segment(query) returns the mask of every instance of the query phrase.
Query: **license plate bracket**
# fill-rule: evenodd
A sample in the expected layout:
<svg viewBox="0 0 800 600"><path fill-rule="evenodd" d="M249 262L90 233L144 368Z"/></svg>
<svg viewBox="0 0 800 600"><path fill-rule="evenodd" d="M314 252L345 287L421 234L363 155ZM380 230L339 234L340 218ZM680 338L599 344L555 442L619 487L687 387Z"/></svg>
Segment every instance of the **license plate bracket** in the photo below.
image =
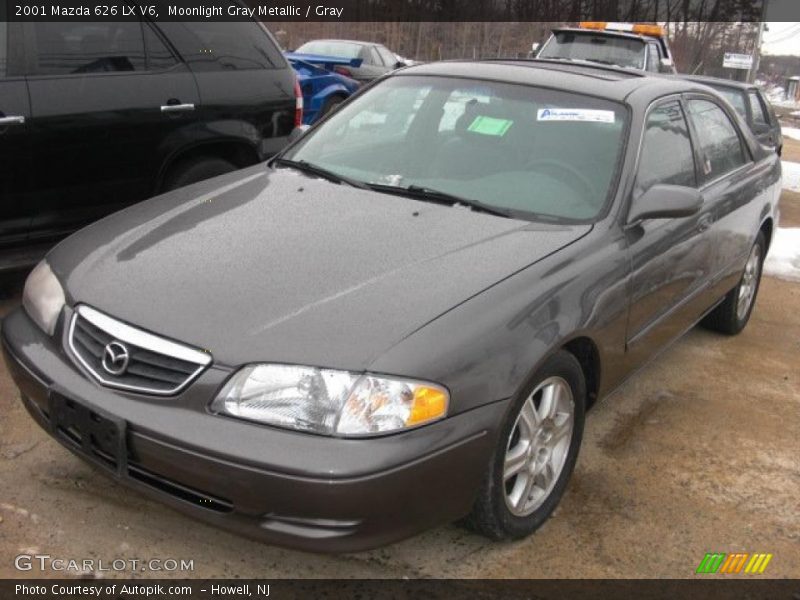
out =
<svg viewBox="0 0 800 600"><path fill-rule="evenodd" d="M101 466L120 476L124 475L127 469L126 424L124 420L114 416L101 409L87 406L78 401L56 392L50 392L48 403L51 432L63 444Z"/></svg>

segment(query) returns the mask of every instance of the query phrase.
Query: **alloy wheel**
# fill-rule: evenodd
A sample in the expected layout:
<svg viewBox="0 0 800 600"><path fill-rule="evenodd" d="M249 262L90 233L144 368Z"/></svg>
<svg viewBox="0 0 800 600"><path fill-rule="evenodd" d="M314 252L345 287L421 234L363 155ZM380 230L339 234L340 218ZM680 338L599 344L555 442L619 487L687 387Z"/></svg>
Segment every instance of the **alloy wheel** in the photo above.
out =
<svg viewBox="0 0 800 600"><path fill-rule="evenodd" d="M523 404L509 438L503 465L503 483L506 506L513 515L520 517L528 516L541 506L553 489L564 467L571 443L574 426L575 409L572 391L568 383L560 377L549 377L540 383L528 397Z"/></svg>
<svg viewBox="0 0 800 600"><path fill-rule="evenodd" d="M746 264L744 273L739 287L739 291L737 301L737 317L740 321L745 318L753 302L758 284L761 266L760 247L757 243L753 248Z"/></svg>

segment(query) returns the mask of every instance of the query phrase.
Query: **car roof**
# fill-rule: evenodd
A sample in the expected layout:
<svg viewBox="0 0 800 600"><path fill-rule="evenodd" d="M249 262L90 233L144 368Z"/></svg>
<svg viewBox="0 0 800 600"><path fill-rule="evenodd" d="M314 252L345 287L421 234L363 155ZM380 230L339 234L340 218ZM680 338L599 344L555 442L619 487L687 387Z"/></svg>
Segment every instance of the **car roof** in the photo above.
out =
<svg viewBox="0 0 800 600"><path fill-rule="evenodd" d="M746 91L748 90L757 89L756 85L748 83L708 76L690 75L686 75L678 74L677 77L711 86L719 86Z"/></svg>
<svg viewBox="0 0 800 600"><path fill-rule="evenodd" d="M492 59L488 60L463 60L443 61L408 67L396 72L397 76L416 75L431 75L491 80L559 89L570 92L596 96L619 102L634 101L648 103L661 96L694 91L708 92L709 88L698 82L635 70L584 62L542 59Z"/></svg>

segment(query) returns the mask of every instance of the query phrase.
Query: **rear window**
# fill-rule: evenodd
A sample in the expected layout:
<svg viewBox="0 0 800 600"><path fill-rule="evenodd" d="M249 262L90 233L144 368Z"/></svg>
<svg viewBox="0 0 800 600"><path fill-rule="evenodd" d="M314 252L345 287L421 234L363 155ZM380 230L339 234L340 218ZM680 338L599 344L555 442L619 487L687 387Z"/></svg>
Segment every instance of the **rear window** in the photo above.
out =
<svg viewBox="0 0 800 600"><path fill-rule="evenodd" d="M766 109L757 92L753 90L749 92L749 96L751 108L753 116L753 120L755 124L765 125L769 125L770 121Z"/></svg>
<svg viewBox="0 0 800 600"><path fill-rule="evenodd" d="M139 21L111 22L37 22L33 22L36 65L34 69L34 74L49 75L143 71L146 65L144 43L141 25Z"/></svg>
<svg viewBox="0 0 800 600"><path fill-rule="evenodd" d="M347 42L335 41L327 41L322 40L308 42L299 47L295 52L309 54L315 54L323 56L347 58L350 59L359 58L361 50L361 45Z"/></svg>
<svg viewBox="0 0 800 600"><path fill-rule="evenodd" d="M191 63L194 70L247 70L280 68L285 66L280 50L263 27L259 24L251 21L239 22L190 22L169 24L172 31L170 37L186 61Z"/></svg>
<svg viewBox="0 0 800 600"><path fill-rule="evenodd" d="M539 54L538 58L557 58L588 61L630 68L645 69L645 44L642 40L601 34L563 31L555 33L546 44Z"/></svg>

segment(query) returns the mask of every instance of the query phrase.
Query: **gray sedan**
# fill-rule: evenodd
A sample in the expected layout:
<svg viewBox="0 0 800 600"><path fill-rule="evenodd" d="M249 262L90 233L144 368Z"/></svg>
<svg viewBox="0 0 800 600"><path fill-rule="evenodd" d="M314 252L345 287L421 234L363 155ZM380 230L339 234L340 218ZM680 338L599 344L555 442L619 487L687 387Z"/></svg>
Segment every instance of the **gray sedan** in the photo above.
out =
<svg viewBox="0 0 800 600"><path fill-rule="evenodd" d="M274 543L311 550L348 551L376 547L458 518L493 539L516 539L535 531L552 513L566 489L580 449L586 411L673 340L700 321L716 331L733 335L745 328L755 303L762 267L775 225L781 173L777 156L760 145L730 106L703 85L612 68L536 62L490 61L437 63L404 69L349 100L270 163L183 188L108 217L65 240L32 272L25 286L24 306L3 320L2 345L25 406L36 421L64 446L135 489L211 523Z"/></svg>

